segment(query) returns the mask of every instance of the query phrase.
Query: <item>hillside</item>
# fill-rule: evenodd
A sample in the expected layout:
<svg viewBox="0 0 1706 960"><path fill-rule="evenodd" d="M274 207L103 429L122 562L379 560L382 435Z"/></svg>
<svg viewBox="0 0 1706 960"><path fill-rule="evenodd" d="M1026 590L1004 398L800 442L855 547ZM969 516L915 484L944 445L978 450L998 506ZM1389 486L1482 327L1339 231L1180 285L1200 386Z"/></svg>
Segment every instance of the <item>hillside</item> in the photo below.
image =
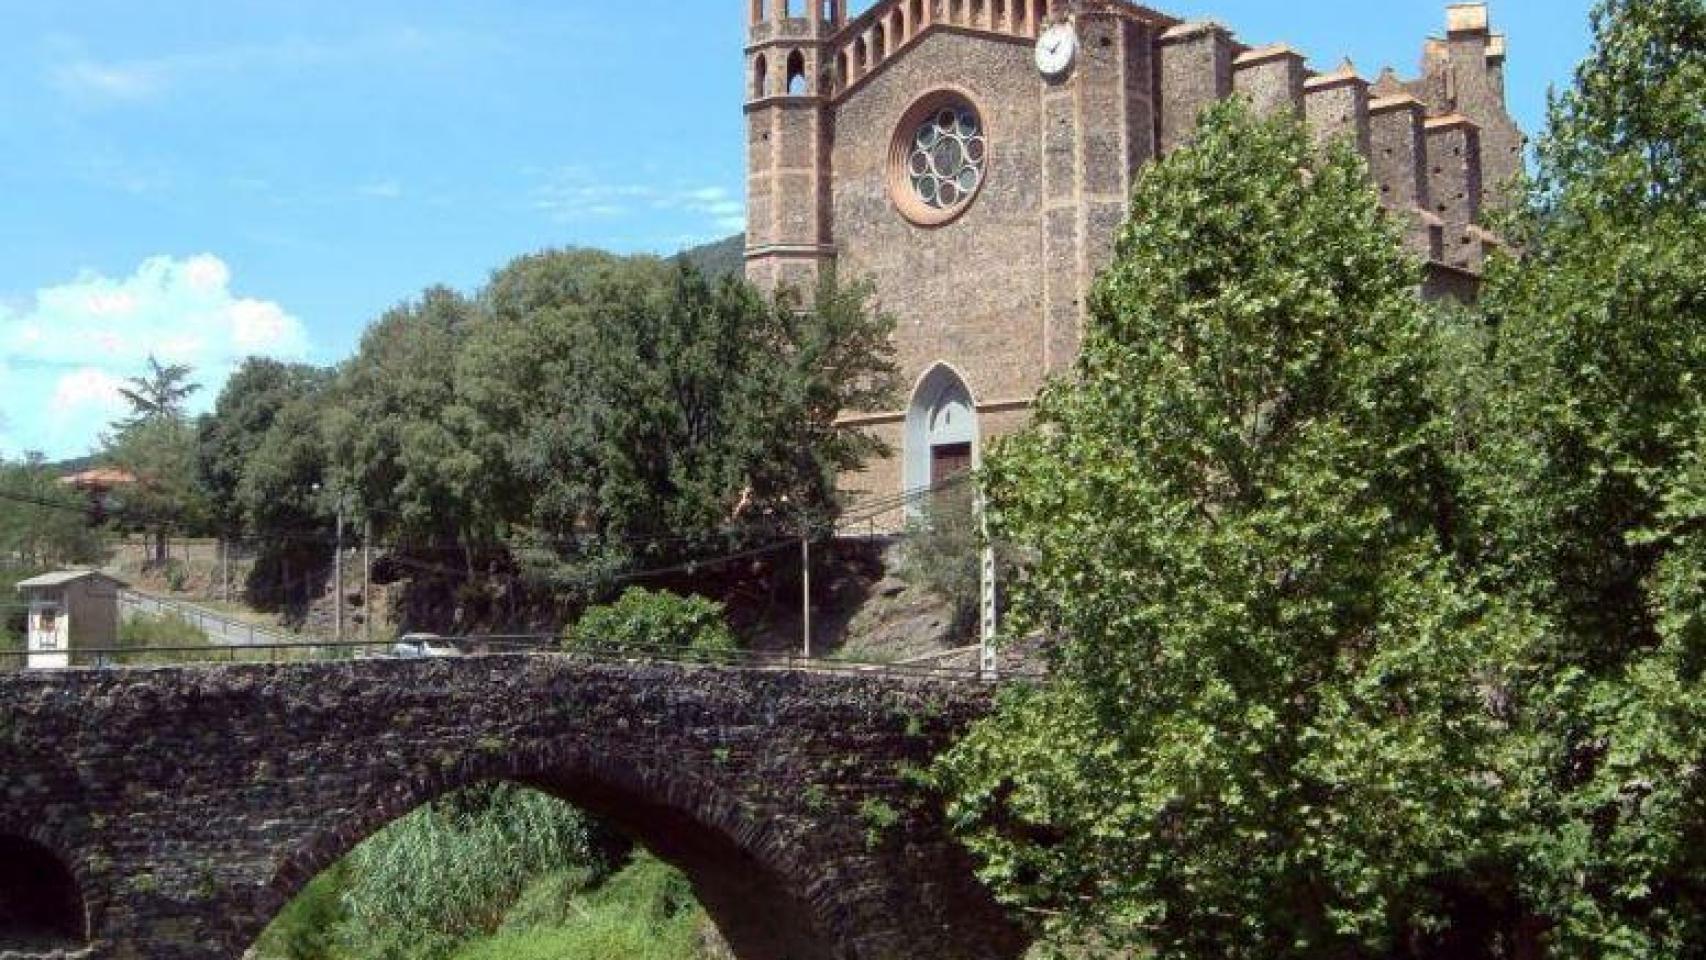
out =
<svg viewBox="0 0 1706 960"><path fill-rule="evenodd" d="M738 234L722 240L684 250L679 254L708 277L721 277L727 275L739 275L744 269L745 234Z"/></svg>

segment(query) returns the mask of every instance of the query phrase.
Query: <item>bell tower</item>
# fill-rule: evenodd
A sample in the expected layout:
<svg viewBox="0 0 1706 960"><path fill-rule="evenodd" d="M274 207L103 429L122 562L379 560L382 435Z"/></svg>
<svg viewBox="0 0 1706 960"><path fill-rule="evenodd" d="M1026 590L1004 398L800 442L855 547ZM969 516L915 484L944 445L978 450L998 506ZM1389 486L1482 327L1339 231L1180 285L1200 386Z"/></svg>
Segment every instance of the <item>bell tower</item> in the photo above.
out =
<svg viewBox="0 0 1706 960"><path fill-rule="evenodd" d="M829 96L835 85L827 49L846 19L846 0L747 0L749 18L746 57L748 164L748 223L746 257L748 279L768 290L782 284L808 288L835 257L830 232Z"/></svg>

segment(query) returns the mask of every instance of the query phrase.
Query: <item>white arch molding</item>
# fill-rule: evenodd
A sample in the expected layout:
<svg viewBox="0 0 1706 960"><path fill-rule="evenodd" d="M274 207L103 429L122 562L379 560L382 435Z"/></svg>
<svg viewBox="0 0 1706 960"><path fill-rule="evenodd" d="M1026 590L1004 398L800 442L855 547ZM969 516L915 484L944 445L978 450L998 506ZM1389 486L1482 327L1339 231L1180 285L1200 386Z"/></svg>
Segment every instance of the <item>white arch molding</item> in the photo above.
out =
<svg viewBox="0 0 1706 960"><path fill-rule="evenodd" d="M947 473L975 466L981 453L981 437L975 400L963 377L948 364L938 362L922 375L915 387L906 417L903 456L903 492L909 494L930 488Z"/></svg>
<svg viewBox="0 0 1706 960"><path fill-rule="evenodd" d="M917 381L906 416L903 456L903 492L910 495L929 488L954 473L976 467L981 458L981 433L976 401L964 378L947 363L937 362ZM998 629L997 568L994 549L986 543L980 557L980 672L986 680L996 680L999 672L996 647ZM923 507L923 498L908 501L907 513L913 515ZM977 498L978 524L984 524L981 495Z"/></svg>

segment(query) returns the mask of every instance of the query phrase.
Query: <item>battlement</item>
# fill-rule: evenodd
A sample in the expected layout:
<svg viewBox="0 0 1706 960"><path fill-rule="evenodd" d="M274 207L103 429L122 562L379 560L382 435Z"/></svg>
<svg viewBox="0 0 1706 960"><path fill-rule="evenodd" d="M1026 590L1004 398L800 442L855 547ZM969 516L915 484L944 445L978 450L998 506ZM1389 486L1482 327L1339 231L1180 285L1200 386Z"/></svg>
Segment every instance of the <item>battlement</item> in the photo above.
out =
<svg viewBox="0 0 1706 960"><path fill-rule="evenodd" d="M1477 225L1484 209L1499 204L1521 167L1525 139L1506 111L1503 67L1509 50L1505 36L1494 32L1486 3L1455 3L1446 9L1445 36L1424 41L1421 76L1403 81L1389 66L1371 83L1347 60L1328 73L1310 69L1303 54L1284 44L1246 45L1224 26L1209 22L1175 24L1159 35L1158 144L1163 153L1188 143L1204 106L1233 94L1244 96L1262 116L1286 111L1305 118L1321 142L1345 138L1369 160L1384 206L1407 221L1410 247L1433 262L1459 270L1477 271L1493 238ZM1156 16L1152 11L1132 6L1143 15Z"/></svg>
<svg viewBox="0 0 1706 960"><path fill-rule="evenodd" d="M951 28L1025 40L1034 39L1045 25L1065 8L1069 0L884 0L838 30L832 42L837 49L831 92L838 95L847 92L933 28Z"/></svg>
<svg viewBox="0 0 1706 960"><path fill-rule="evenodd" d="M1411 249L1444 268L1478 271L1490 239L1478 226L1482 211L1500 204L1521 167L1525 139L1506 111L1504 69L1509 46L1482 2L1453 3L1445 9L1443 34L1423 41L1420 74L1407 80L1388 66L1372 82L1347 59L1331 69L1313 69L1304 53L1282 43L1247 43L1222 23L1180 19L1128 0L881 0L854 18L847 17L847 0L748 0L749 262L760 273L801 277L838 257L831 197L841 173L834 163L841 114L866 88L894 86L881 80L892 69L910 79L919 71L899 66L928 36L943 35L941 51L981 39L1005 63L1029 61L1028 46L1054 23L1073 22L1085 47L1070 77L1012 76L1002 88L984 91L997 103L1040 94L1045 108L1059 94L1075 90L1076 106L1049 118L1051 137L1092 148L1072 161L1092 191L1073 188L1072 197L1124 197L1142 164L1191 141L1204 108L1235 95L1245 97L1262 116L1286 113L1305 119L1319 142L1345 141L1368 159L1383 205L1404 222ZM1073 253L1078 272L1096 267L1116 225L1100 207L1086 217ZM1062 175L1066 146L1039 144ZM962 77L962 85L986 86L982 74ZM1061 308L1082 310L1082 295ZM890 129L859 133L886 139ZM1048 193L1052 205L1068 194Z"/></svg>

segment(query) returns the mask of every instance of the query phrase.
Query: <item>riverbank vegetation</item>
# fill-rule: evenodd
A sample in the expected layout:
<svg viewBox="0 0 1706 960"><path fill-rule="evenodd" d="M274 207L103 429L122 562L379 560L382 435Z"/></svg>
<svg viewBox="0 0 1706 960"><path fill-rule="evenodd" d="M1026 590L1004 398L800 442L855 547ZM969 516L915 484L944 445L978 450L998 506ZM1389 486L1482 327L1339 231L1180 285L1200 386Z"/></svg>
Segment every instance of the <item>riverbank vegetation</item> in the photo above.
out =
<svg viewBox="0 0 1706 960"><path fill-rule="evenodd" d="M374 836L316 879L280 914L251 951L252 960L692 960L720 959L715 931L680 873L609 833L569 805L533 790L494 784L453 794L409 815Z"/></svg>
<svg viewBox="0 0 1706 960"><path fill-rule="evenodd" d="M1112 266L1098 281L1078 376L1043 395L1033 428L996 446L984 469L993 533L1027 560L1013 587L1014 629L1053 637L1053 678L1045 688L1009 692L999 711L939 765L953 823L980 858L984 880L1054 943L1093 956L1205 958L1669 958L1698 956L1706 927L1706 326L1706 9L1698 0L1604 0L1594 17L1595 51L1552 110L1535 177L1501 227L1512 249L1494 255L1479 306L1431 310L1412 296L1418 278L1360 160L1343 144L1322 153L1291 119L1260 121L1237 103L1214 108L1191 145L1145 171Z"/></svg>

